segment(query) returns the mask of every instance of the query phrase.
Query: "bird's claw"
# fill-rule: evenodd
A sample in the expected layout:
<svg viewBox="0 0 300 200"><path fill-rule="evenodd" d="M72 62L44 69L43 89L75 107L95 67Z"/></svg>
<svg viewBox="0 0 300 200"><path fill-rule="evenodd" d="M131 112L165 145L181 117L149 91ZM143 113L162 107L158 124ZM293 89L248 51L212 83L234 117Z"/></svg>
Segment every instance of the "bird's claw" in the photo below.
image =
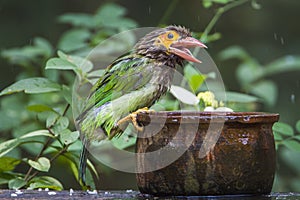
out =
<svg viewBox="0 0 300 200"><path fill-rule="evenodd" d="M131 121L133 125L137 131L142 132L144 129L144 127L138 124L137 119L137 115L140 113L144 112L149 113L154 112L154 110L149 109L146 107L139 109L136 111L132 113L121 119L117 122L117 126L119 126L119 127L123 124L127 122Z"/></svg>

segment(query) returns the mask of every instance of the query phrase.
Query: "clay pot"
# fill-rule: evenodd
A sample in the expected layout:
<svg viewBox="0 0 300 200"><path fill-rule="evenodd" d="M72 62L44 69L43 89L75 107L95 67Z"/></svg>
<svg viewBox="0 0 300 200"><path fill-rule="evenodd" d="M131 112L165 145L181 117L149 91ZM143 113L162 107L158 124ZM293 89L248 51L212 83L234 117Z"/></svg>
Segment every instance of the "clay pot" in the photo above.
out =
<svg viewBox="0 0 300 200"><path fill-rule="evenodd" d="M138 133L138 137L136 146L137 158L137 184L141 193L151 194L156 196L177 195L236 195L269 194L272 188L275 171L275 148L272 130L272 125L279 120L279 114L271 114L255 112L234 112L230 113L204 112L155 112L153 113L142 113L138 114L138 122L145 126L144 131Z"/></svg>

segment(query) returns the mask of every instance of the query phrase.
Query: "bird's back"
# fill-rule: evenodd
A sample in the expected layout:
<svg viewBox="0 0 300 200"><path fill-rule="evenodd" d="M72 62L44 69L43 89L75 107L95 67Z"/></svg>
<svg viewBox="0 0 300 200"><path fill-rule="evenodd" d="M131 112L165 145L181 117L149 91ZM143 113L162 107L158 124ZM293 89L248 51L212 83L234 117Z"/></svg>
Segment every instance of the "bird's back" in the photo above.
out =
<svg viewBox="0 0 300 200"><path fill-rule="evenodd" d="M103 76L98 81L92 89L86 104L85 109L78 119L81 131L86 137L93 139L103 139L103 132L105 135L116 134L123 132L116 125L117 121L126 115L140 108L152 106L167 90L169 88L173 72L173 67L167 66L163 63L150 58L145 57L134 54L129 55L118 59L109 66Z"/></svg>

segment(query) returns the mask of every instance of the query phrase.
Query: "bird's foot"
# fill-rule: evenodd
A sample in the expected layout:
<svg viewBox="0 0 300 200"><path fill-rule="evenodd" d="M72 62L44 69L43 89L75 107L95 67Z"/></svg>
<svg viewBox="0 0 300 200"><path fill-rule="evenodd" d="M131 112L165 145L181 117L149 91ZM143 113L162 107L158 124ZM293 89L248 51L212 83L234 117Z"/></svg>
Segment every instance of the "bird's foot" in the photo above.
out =
<svg viewBox="0 0 300 200"><path fill-rule="evenodd" d="M144 127L138 124L137 120L137 116L138 114L143 112L150 113L154 112L154 110L149 109L146 107L139 109L123 118L118 121L117 124L120 128L121 126L121 125L130 121L131 121L134 126L136 130L142 132L144 129Z"/></svg>

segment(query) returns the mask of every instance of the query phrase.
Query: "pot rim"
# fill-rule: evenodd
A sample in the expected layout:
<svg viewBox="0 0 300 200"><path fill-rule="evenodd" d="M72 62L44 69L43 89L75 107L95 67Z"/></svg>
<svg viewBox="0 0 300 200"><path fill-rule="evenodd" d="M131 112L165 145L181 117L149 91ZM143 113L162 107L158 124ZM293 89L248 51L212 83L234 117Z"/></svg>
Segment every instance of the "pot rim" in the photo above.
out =
<svg viewBox="0 0 300 200"><path fill-rule="evenodd" d="M252 123L276 123L279 119L279 113L255 112L213 112L191 111L160 111L156 112L141 112L137 114L137 121L143 124L146 123L163 123L161 122L170 123L212 123L210 122L217 123L230 123L234 122L251 124Z"/></svg>

